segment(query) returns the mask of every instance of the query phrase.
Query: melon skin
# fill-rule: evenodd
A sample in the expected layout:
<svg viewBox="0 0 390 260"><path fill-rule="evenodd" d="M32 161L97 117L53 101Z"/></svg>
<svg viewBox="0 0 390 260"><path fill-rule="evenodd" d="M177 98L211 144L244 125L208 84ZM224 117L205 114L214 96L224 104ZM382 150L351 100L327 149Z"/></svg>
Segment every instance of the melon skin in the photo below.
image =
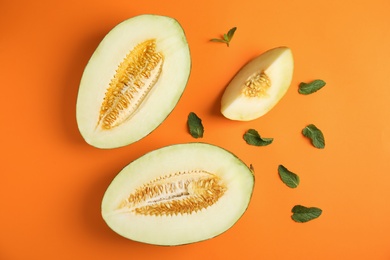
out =
<svg viewBox="0 0 390 260"><path fill-rule="evenodd" d="M231 120L244 121L249 121L254 120L268 113L282 98L290 87L293 76L294 62L292 52L290 48L283 46L271 49L251 60L241 68L228 85L223 94L221 100L221 111L222 115ZM250 96L246 95L244 89L245 84L252 75L259 72L264 73L269 81L269 85L263 89L263 92L257 96Z"/></svg>
<svg viewBox="0 0 390 260"><path fill-rule="evenodd" d="M102 200L101 209L102 216L108 226L116 233L128 239L144 243L165 246L172 246L188 244L207 240L217 236L229 230L244 214L250 202L254 186L254 171L235 155L223 148L208 143L185 143L167 146L150 152L133 161L119 172L108 187ZM174 214L148 215L136 213L129 207L125 206L124 201L129 200L129 194L134 194L137 189L154 180L160 181L161 176L177 176L173 173L200 170L206 171L216 175L226 187L224 194L212 205L195 212ZM186 178L193 178L189 174ZM180 178L173 181L179 182Z"/></svg>
<svg viewBox="0 0 390 260"><path fill-rule="evenodd" d="M143 138L153 131L167 118L179 101L185 89L189 79L191 68L191 59L189 47L184 30L178 21L171 17L158 15L146 14L133 17L118 24L104 37L96 49L85 67L80 83L76 106L76 116L78 128L82 136L87 143L97 148L108 149L126 146ZM125 58L138 44L153 38L156 43L156 52L161 52L164 56L164 61L160 75L155 84L137 108L135 113L121 124L108 130L101 129L98 125L101 107L111 80L116 73L119 65Z"/></svg>

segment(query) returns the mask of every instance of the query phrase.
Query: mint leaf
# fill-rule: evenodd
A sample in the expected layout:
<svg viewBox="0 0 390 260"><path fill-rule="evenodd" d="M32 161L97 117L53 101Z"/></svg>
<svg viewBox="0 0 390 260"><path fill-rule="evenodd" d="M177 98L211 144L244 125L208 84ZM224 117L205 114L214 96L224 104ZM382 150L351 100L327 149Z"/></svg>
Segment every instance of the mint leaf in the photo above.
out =
<svg viewBox="0 0 390 260"><path fill-rule="evenodd" d="M273 138L262 138L259 134L255 129L250 129L246 131L243 137L247 144L255 146L265 146L270 144L273 142Z"/></svg>
<svg viewBox="0 0 390 260"><path fill-rule="evenodd" d="M230 43L232 39L237 28L235 27L234 27L230 29L227 34L223 34L222 39L216 38L211 39L210 41L215 42L219 42L227 44L228 48L230 45Z"/></svg>
<svg viewBox="0 0 390 260"><path fill-rule="evenodd" d="M223 40L228 43L230 40L227 34L224 34L223 36Z"/></svg>
<svg viewBox="0 0 390 260"><path fill-rule="evenodd" d="M229 41L232 39L237 28L235 27L232 28L228 31L227 36Z"/></svg>
<svg viewBox="0 0 390 260"><path fill-rule="evenodd" d="M202 122L202 121L195 113L191 112L190 112L188 116L187 124L188 124L189 131L192 137L197 138L201 138L203 137L204 129Z"/></svg>
<svg viewBox="0 0 390 260"><path fill-rule="evenodd" d="M326 85L325 81L318 79L308 83L301 82L299 85L299 87L298 91L300 94L307 95L311 94L319 90Z"/></svg>
<svg viewBox="0 0 390 260"><path fill-rule="evenodd" d="M324 136L321 130L317 128L314 124L309 124L309 125L305 127L302 131L302 134L306 137L310 139L311 139L312 145L317 148L322 149L325 147L325 143Z"/></svg>
<svg viewBox="0 0 390 260"><path fill-rule="evenodd" d="M319 217L322 213L322 210L316 207L306 207L301 205L297 205L292 208L292 213L293 213L291 217L295 222L304 223Z"/></svg>
<svg viewBox="0 0 390 260"><path fill-rule="evenodd" d="M297 188L300 182L300 179L298 175L290 171L285 167L283 165L279 165L278 170L279 175L281 179L287 186L291 188Z"/></svg>
<svg viewBox="0 0 390 260"><path fill-rule="evenodd" d="M216 42L226 43L226 41L222 39L220 39L214 38L216 39L212 39L209 41Z"/></svg>

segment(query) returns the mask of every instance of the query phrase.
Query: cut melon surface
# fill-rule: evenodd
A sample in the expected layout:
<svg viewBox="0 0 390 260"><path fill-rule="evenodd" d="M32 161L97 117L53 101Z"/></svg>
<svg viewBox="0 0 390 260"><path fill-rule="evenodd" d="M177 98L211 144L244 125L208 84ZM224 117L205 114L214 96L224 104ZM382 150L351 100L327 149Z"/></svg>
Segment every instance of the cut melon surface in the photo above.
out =
<svg viewBox="0 0 390 260"><path fill-rule="evenodd" d="M155 150L144 155L129 164L115 177L105 192L102 202L102 217L110 228L120 235L132 240L150 244L163 245L179 245L197 242L212 238L224 232L233 226L245 212L249 204L254 186L254 172L232 153L222 148L207 143L188 143L168 146Z"/></svg>
<svg viewBox="0 0 390 260"><path fill-rule="evenodd" d="M167 16L151 15L140 15L124 21L113 28L103 39L91 57L85 69L80 82L76 108L76 115L79 131L87 143L98 148L114 148L124 146L139 140L147 135L160 125L171 112L179 100L186 86L190 74L191 62L189 47L183 29L177 20Z"/></svg>
<svg viewBox="0 0 390 260"><path fill-rule="evenodd" d="M287 47L277 47L266 52L255 58L243 66L228 85L223 94L221 101L221 112L227 119L242 121L248 121L256 119L264 115L272 109L281 99L287 91L292 81L294 64L293 60L292 51Z"/></svg>

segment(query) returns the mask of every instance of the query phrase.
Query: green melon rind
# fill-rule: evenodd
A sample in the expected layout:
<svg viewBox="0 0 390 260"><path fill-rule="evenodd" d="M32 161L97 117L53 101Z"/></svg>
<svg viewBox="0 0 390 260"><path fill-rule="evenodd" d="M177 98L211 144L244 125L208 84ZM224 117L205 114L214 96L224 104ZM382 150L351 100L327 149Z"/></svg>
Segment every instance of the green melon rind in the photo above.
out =
<svg viewBox="0 0 390 260"><path fill-rule="evenodd" d="M105 192L102 202L102 217L112 230L122 236L131 240L151 244L167 246L182 245L206 240L217 236L228 230L240 219L247 209L252 196L254 185L254 172L239 158L225 149L217 146L205 143L188 143L167 146L150 152L138 158L125 167L113 180ZM130 191L142 183L147 182L161 174L161 169L167 168L167 172L182 170L192 164L199 163L208 170L222 172L229 184L228 192L216 204L195 215L180 215L180 217L169 217L165 216L155 217L150 216L146 217L142 216L135 217L135 214L123 214L115 208L128 196ZM143 168L142 172L136 170ZM198 157L197 161L194 156Z"/></svg>
<svg viewBox="0 0 390 260"><path fill-rule="evenodd" d="M179 101L187 85L191 69L191 58L188 44L184 30L176 19L165 16L146 14L128 19L115 26L102 40L88 62L81 79L76 106L76 117L79 130L82 136L87 143L98 148L108 149L125 146L142 139L153 131L167 118ZM133 117L124 124L109 131L103 131L96 129L96 123L99 116L100 106L103 100L106 88L115 72L116 67L125 56L136 44L150 38L157 38L157 49L163 48L165 55L164 68L160 78L144 104Z"/></svg>

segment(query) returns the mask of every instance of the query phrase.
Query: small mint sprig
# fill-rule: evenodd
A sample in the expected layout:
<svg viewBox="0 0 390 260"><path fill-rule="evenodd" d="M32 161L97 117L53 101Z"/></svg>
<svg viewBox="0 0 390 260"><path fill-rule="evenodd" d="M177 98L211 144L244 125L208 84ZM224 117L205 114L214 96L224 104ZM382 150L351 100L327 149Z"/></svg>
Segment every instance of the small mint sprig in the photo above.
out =
<svg viewBox="0 0 390 260"><path fill-rule="evenodd" d="M303 135L311 140L313 146L319 149L324 149L325 147L325 140L322 131L313 124L308 124L302 131L302 133Z"/></svg>
<svg viewBox="0 0 390 260"><path fill-rule="evenodd" d="M302 82L299 84L299 88L298 91L300 94L307 95L311 94L316 92L322 88L326 85L326 82L322 80L318 79L316 80L314 80L308 83Z"/></svg>
<svg viewBox="0 0 390 260"><path fill-rule="evenodd" d="M265 146L269 145L273 142L273 138L267 138L261 137L257 130L253 129L250 129L245 132L243 137L247 144L255 146Z"/></svg>
<svg viewBox="0 0 390 260"><path fill-rule="evenodd" d="M291 217L294 221L300 223L304 223L312 220L317 218L322 214L322 210L320 208L314 207L308 207L300 205L295 205L292 209L292 213L293 213Z"/></svg>
<svg viewBox="0 0 390 260"><path fill-rule="evenodd" d="M204 129L201 118L198 117L194 112L190 112L188 116L187 123L191 136L195 138L201 138L203 137Z"/></svg>
<svg viewBox="0 0 390 260"><path fill-rule="evenodd" d="M282 165L279 165L278 170L279 175L284 184L291 188L297 188L300 182L300 179L298 175L292 172Z"/></svg>
<svg viewBox="0 0 390 260"><path fill-rule="evenodd" d="M223 34L223 35L222 39L218 38L214 38L209 41L216 42L225 43L227 46L228 48L230 45L230 43L232 39L237 28L235 27L231 28L228 32L229 33Z"/></svg>

